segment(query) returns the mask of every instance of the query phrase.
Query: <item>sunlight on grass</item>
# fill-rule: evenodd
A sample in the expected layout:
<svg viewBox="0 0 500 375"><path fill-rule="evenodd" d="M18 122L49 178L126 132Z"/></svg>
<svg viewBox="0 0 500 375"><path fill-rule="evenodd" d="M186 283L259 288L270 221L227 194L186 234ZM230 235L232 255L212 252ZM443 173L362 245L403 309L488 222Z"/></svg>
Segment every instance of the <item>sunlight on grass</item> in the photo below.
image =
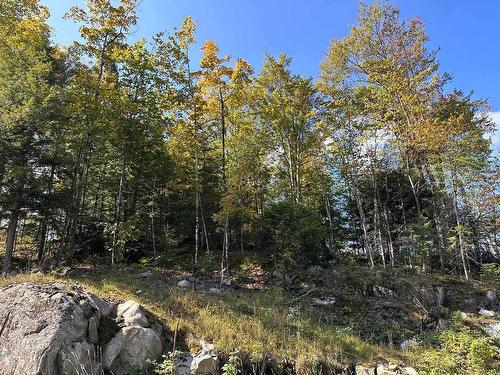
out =
<svg viewBox="0 0 500 375"><path fill-rule="evenodd" d="M196 349L198 338L213 342L218 349L226 353L239 349L254 362L268 357L280 362L291 358L295 360L297 370L308 368L319 362L331 364L345 364L354 362L372 362L376 357L397 358L399 354L388 348L374 345L364 342L348 329L318 323L310 312L289 308L287 297L282 290L274 289L264 292L254 292L249 294L229 293L222 295L211 295L179 290L157 276L148 280L137 279L125 272L115 271L101 277L97 276L91 279L62 279L58 277L38 274L28 275L19 275L0 281L0 285L15 282L29 281L39 283L51 282L76 283L87 288L101 297L117 301L133 299L141 303L162 320L172 332L178 320L180 333L185 335L187 346ZM143 292L138 296L135 292L139 289Z"/></svg>

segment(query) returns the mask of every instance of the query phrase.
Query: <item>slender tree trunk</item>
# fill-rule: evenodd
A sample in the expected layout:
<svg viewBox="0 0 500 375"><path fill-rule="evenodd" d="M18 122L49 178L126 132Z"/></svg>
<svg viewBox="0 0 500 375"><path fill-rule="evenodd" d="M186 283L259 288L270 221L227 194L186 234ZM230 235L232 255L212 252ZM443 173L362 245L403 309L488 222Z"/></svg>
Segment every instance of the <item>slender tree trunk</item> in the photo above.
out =
<svg viewBox="0 0 500 375"><path fill-rule="evenodd" d="M38 249L37 260L39 264L43 264L43 259L45 255L45 250L47 237L48 223L48 212L42 211L43 213L40 224L40 231L38 241ZM52 194L53 190L53 186L55 171L55 167L56 166L52 165L50 175L49 182L47 190L48 194ZM43 209L47 211L47 208Z"/></svg>
<svg viewBox="0 0 500 375"><path fill-rule="evenodd" d="M113 235L112 238L112 265L114 265L116 258L117 248L117 243L119 223L123 221L123 190L125 176L126 166L126 162L125 149L122 156L122 165L119 182L118 191L115 204L114 213Z"/></svg>
<svg viewBox="0 0 500 375"><path fill-rule="evenodd" d="M432 201L432 207L437 238L437 243L438 251L440 259L440 268L441 272L445 272L445 253L444 251L445 243L444 239L440 205L439 203L440 199L434 187L437 186L432 175L431 174L430 170L426 165L426 171L429 179L429 183L431 191Z"/></svg>
<svg viewBox="0 0 500 375"><path fill-rule="evenodd" d="M328 196L326 196L325 199L325 206L327 217L327 218L329 225L329 232L328 239L330 251L332 255L336 255L334 253L333 246L334 242L333 237L333 222L332 218L330 201Z"/></svg>
<svg viewBox="0 0 500 375"><path fill-rule="evenodd" d="M366 219L362 205L361 197L360 197L358 188L356 186L355 188L355 197L357 206L361 221L363 232L364 241L364 245L365 249L368 254L370 262L371 268L374 268L374 263L372 251L368 233L368 231Z"/></svg>
<svg viewBox="0 0 500 375"><path fill-rule="evenodd" d="M467 255L463 238L462 231L462 227L458 207L457 196L457 192L454 180L454 176L452 174L451 179L452 190L453 202L453 208L455 216L456 224L456 228L458 240L458 244L464 272L465 280L469 280L470 276L469 273Z"/></svg>
<svg viewBox="0 0 500 375"><path fill-rule="evenodd" d="M152 196L151 213L151 234L152 238L153 256L156 257L156 247L155 228L155 218L154 220L155 214L155 202L154 198L156 187L156 178L155 176L153 183L153 192Z"/></svg>
<svg viewBox="0 0 500 375"><path fill-rule="evenodd" d="M206 247L207 254L210 254L210 249L209 242L208 233L205 220L204 213L203 205L201 197L201 194L198 195L200 210L201 218L203 231Z"/></svg>
<svg viewBox="0 0 500 375"><path fill-rule="evenodd" d="M5 277L9 273L12 268L12 263L16 234L20 213L20 209L17 207L15 207L11 214L7 232L6 245L6 249L3 266L2 273L2 277Z"/></svg>
<svg viewBox="0 0 500 375"><path fill-rule="evenodd" d="M200 207L199 206L199 193L200 192L196 191L195 196L195 241L194 262L195 269L198 263L199 245L200 241L199 240L200 229L199 216Z"/></svg>

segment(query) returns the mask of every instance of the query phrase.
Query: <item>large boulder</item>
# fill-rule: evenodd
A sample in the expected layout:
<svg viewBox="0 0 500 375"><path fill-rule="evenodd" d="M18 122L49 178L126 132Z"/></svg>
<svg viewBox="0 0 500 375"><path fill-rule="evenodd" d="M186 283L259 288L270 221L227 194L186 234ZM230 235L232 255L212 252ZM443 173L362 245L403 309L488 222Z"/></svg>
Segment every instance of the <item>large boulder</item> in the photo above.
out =
<svg viewBox="0 0 500 375"><path fill-rule="evenodd" d="M116 306L77 286L55 283L39 285L31 283L19 283L0 288L0 374L56 374L60 375L101 374L104 370L118 374L126 374L149 369L150 361L158 359L162 353L165 329L156 322L148 321L146 312L143 307L132 301Z"/></svg>
<svg viewBox="0 0 500 375"><path fill-rule="evenodd" d="M126 375L150 369L152 362L158 359L162 353L162 346L160 338L151 328L145 328L138 326L124 327L105 347L103 355L103 360L104 368L116 375Z"/></svg>
<svg viewBox="0 0 500 375"><path fill-rule="evenodd" d="M129 300L117 306L117 315L116 313L118 319L123 318L124 324L127 326L137 326L146 328L150 326L149 322L148 322L144 308L139 304L135 301Z"/></svg>

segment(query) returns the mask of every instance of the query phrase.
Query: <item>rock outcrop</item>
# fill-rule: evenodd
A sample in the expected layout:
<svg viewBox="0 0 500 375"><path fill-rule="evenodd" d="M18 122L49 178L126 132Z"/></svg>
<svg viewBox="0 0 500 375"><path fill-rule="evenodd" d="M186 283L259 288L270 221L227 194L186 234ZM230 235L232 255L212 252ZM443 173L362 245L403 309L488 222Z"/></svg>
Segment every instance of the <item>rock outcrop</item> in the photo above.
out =
<svg viewBox="0 0 500 375"><path fill-rule="evenodd" d="M379 364L375 367L367 367L359 365L355 367L355 375L418 375L417 371L411 367L402 367L397 365L389 364Z"/></svg>
<svg viewBox="0 0 500 375"><path fill-rule="evenodd" d="M143 307L131 300L117 306L104 300L80 287L56 283L40 285L29 283L21 283L0 288L0 374L41 374L76 375L83 374L94 375L101 374L105 371L118 375L132 374L138 371L147 370L152 362L161 356L164 346L165 330L149 316Z"/></svg>

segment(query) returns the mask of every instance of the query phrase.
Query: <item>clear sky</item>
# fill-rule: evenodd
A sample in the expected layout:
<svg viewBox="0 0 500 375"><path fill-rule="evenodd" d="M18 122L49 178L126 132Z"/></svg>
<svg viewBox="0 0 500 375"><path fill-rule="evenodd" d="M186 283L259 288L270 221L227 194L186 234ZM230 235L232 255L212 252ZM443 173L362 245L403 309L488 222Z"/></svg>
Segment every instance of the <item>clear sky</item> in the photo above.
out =
<svg viewBox="0 0 500 375"><path fill-rule="evenodd" d="M147 38L160 31L169 31L180 24L185 16L192 16L198 22L197 40L200 45L207 39L215 39L223 53L246 59L258 70L266 52L277 55L283 51L294 58L293 67L295 72L314 77L318 75L319 64L328 47L330 39L344 37L356 19L358 0L141 0L138 9L139 21L135 34L136 38ZM417 16L424 20L432 48L440 48L439 58L442 70L451 74L455 78L449 88L458 88L466 92L473 91L476 98L487 98L500 128L500 0L401 0L392 2L400 8L404 18ZM54 40L60 44L67 44L78 38L78 27L70 21L61 19L63 15L73 4L85 5L85 0L41 0L51 11L50 22L54 29ZM500 150L500 135L497 131L495 149ZM193 58L198 58L200 54L197 49L193 54Z"/></svg>

